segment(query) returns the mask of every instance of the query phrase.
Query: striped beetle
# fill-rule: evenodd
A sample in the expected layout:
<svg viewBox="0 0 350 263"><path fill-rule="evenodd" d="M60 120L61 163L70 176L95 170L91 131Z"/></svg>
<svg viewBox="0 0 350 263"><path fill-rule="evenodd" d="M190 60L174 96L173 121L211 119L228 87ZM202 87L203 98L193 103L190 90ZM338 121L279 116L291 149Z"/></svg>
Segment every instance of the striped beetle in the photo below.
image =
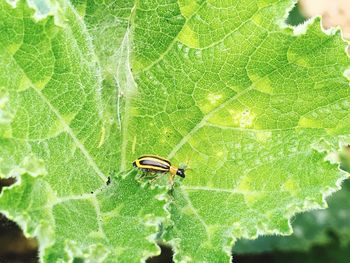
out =
<svg viewBox="0 0 350 263"><path fill-rule="evenodd" d="M177 175L183 178L185 178L185 169L183 168L178 168L174 166L171 165L170 161L166 159L159 156L153 155L143 155L137 159L132 163L134 167L142 171L146 174L150 173L151 174L161 174L170 173L171 177L170 180L173 181L174 177Z"/></svg>

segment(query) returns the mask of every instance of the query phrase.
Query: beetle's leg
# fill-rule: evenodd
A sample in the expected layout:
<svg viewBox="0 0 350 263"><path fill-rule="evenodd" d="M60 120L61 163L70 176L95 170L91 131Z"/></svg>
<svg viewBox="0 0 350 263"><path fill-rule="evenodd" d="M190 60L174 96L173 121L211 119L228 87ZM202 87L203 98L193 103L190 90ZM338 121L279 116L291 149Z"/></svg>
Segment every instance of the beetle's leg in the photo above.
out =
<svg viewBox="0 0 350 263"><path fill-rule="evenodd" d="M171 174L170 175L168 178L168 181L171 188L172 189L174 185L175 182L174 177L175 179L175 175Z"/></svg>
<svg viewBox="0 0 350 263"><path fill-rule="evenodd" d="M155 174L155 172L147 171L144 172L144 177L147 178L153 178Z"/></svg>
<svg viewBox="0 0 350 263"><path fill-rule="evenodd" d="M149 172L146 170L141 169L141 171L138 175L138 179L140 179L145 178L149 176Z"/></svg>
<svg viewBox="0 0 350 263"><path fill-rule="evenodd" d="M174 190L173 186L172 188L167 191L169 192L167 192L170 199L170 201L176 200L175 199Z"/></svg>
<svg viewBox="0 0 350 263"><path fill-rule="evenodd" d="M155 180L157 177L155 179L155 175L157 175L157 172L151 171L144 169L140 170L143 172L140 174L138 179L152 179L152 182L154 178Z"/></svg>
<svg viewBox="0 0 350 263"><path fill-rule="evenodd" d="M154 173L157 175L149 181L151 182L149 183L152 183L158 179L163 175L161 174Z"/></svg>
<svg viewBox="0 0 350 263"><path fill-rule="evenodd" d="M146 176L146 172L144 171L140 171L142 172L138 173L138 179L141 179Z"/></svg>
<svg viewBox="0 0 350 263"><path fill-rule="evenodd" d="M169 187L168 194L170 198L170 200L174 200L175 199L174 194L174 189L175 179L174 181L175 175L171 175L171 173L169 177L168 176Z"/></svg>

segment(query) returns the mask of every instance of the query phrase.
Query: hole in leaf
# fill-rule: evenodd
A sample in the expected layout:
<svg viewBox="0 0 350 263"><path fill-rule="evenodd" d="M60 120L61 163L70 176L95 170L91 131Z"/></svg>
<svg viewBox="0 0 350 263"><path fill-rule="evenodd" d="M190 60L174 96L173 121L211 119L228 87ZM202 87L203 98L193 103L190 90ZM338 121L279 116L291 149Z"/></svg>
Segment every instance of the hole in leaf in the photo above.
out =
<svg viewBox="0 0 350 263"><path fill-rule="evenodd" d="M20 229L17 224L7 219L4 215L0 214L0 262L13 263L34 263L38 262L38 250L37 243L35 239L29 239L25 237Z"/></svg>
<svg viewBox="0 0 350 263"><path fill-rule="evenodd" d="M108 178L106 183L107 187L111 182L111 176L108 176Z"/></svg>
<svg viewBox="0 0 350 263"><path fill-rule="evenodd" d="M4 215L0 214L0 262L13 263L34 263L38 262L38 248L36 239L29 238L29 239L24 236L22 231L16 223L9 220ZM16 182L15 178L7 178L5 179L0 179L0 193L4 186L5 187L10 186Z"/></svg>
<svg viewBox="0 0 350 263"><path fill-rule="evenodd" d="M173 259L173 252L171 248L171 247L163 245L158 244L161 249L161 253L159 256L155 256L147 259L146 262L147 263L173 263L172 257Z"/></svg>
<svg viewBox="0 0 350 263"><path fill-rule="evenodd" d="M10 186L16 182L16 179L12 177L10 178L8 178L0 179L0 193L2 189L4 187L6 187Z"/></svg>

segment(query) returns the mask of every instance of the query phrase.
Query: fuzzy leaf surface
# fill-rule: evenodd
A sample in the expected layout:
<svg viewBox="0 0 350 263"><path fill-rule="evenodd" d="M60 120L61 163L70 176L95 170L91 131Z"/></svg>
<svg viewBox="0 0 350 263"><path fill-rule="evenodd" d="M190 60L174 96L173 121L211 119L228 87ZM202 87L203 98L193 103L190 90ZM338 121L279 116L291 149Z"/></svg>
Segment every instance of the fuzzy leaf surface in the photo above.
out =
<svg viewBox="0 0 350 263"><path fill-rule="evenodd" d="M318 210L304 213L296 216L296 217L292 224L294 235L284 237L280 236L264 236L254 240L240 240L235 244L234 253L244 254L263 253L274 251L297 251L306 252L310 250L313 246L328 245L333 241L335 235L341 246L347 246L350 242L350 224L348 219L350 215L349 213L350 205L349 197L350 195L350 182L346 181L342 187L342 189L333 195L327 200L329 207L324 210Z"/></svg>
<svg viewBox="0 0 350 263"><path fill-rule="evenodd" d="M350 130L349 80L342 75L349 65L349 59L344 50L345 44L338 33L326 34L321 30L319 19L312 20L301 31L281 26L286 10L292 7L292 1L169 1L161 7L151 1L138 3L133 19L134 35L132 66L137 88L137 94L132 101L127 148L128 160L147 152L169 157L176 164L185 163L191 168L180 186L175 190L174 199L169 209L173 223L167 230L164 236L175 248L175 261L212 262L228 262L232 245L237 238L253 238L262 234L288 234L292 232L289 220L295 213L312 209L326 207L325 196L337 188L337 183L346 176L338 170L338 165L324 160L327 154L338 150L340 141L347 141Z"/></svg>
<svg viewBox="0 0 350 263"><path fill-rule="evenodd" d="M47 4L47 11L39 1L35 6L39 14L56 10L56 14L36 21L39 16L23 1L14 8L4 1L0 1L0 86L1 92L0 177L16 177L18 183L2 191L0 199L0 209L5 215L19 224L27 235L36 237L39 241L40 259L44 262L72 262L75 257L88 259L93 262L138 262L160 251L154 241L159 222L166 216L163 201L157 200L164 190L144 188L134 179L136 173L120 174L120 155L122 132L116 116L116 99L115 72L117 68L117 57L126 57L119 52L127 31L128 20L133 3L125 2L116 4L112 1L101 4L63 1L54 8ZM121 72L127 72L127 65L123 65ZM99 34L104 34L104 39L100 38ZM107 43L106 37L113 43Z"/></svg>
<svg viewBox="0 0 350 263"><path fill-rule="evenodd" d="M172 222L165 225L164 238L175 247L175 261L212 262L227 262L233 242L240 237L253 238L262 234L288 234L292 232L289 219L297 212L326 207L325 198L345 176L336 164L324 160L328 154L338 150L339 142L349 142L350 124L350 95L349 80L342 75L350 63L344 51L345 44L338 33L326 35L320 28L319 18L310 22L305 32L297 34L290 28L280 26L292 1L206 1L168 0L161 3L150 0L133 2L104 2L82 1L64 2L59 5L55 23L52 17L36 22L31 11L23 3L13 10L7 3L1 3L0 81L1 95L6 104L0 133L3 141L1 174L8 176L17 172L22 180L2 194L3 209L9 217L21 222L23 227L30 223L33 236L45 222L51 234L43 244L42 257L48 260L66 260L76 256L130 262L130 245L137 249L135 263L158 250L147 239L158 230L147 223L165 221L163 202L155 199L163 191L142 188L128 176L124 179L114 176L110 186L104 187L108 175L129 169L131 161L143 154L151 153L170 158L174 166L184 162L191 168L182 183L176 182L172 200L168 208ZM20 200L22 192L27 200L14 207L9 200ZM23 211L37 211L41 211L22 220ZM128 243L130 237L138 239L132 244ZM34 187L40 181L46 187ZM33 201L31 196L44 197Z"/></svg>

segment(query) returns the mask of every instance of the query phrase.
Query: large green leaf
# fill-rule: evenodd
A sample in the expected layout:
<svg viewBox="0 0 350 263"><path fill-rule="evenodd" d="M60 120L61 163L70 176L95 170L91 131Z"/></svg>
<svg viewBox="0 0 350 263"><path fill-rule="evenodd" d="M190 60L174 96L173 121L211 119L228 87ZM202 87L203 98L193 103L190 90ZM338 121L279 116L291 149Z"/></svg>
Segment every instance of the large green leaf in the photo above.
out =
<svg viewBox="0 0 350 263"><path fill-rule="evenodd" d="M341 75L349 64L349 60L344 51L345 45L338 34L325 35L320 28L319 20L311 21L305 34L305 26L295 33L289 28L282 29L278 24L291 1L271 1L201 2L197 4L182 1L172 9L177 21L183 21L183 26L178 28L176 22L166 23L171 27L167 36L157 36L157 25L145 23L155 17L162 17L155 6L140 5L141 12L136 12L134 20L135 27L134 70L139 94L134 100L134 118L130 121L129 144L129 156L136 156L145 152L155 152L180 162L188 162L192 169L175 194L175 201L171 204L170 211L173 224L168 230L166 237L176 249L175 259L212 262L228 260L232 242L239 237L253 238L260 234L288 234L292 232L289 220L294 213L326 206L324 196L335 188L342 176L336 165L324 161L327 153L338 150L339 137L349 134L349 81ZM168 43L168 36L176 36L165 49L153 43ZM180 13L186 20L178 19Z"/></svg>
<svg viewBox="0 0 350 263"><path fill-rule="evenodd" d="M117 56L118 49L127 29L127 21L122 17L130 15L132 4L126 3L116 7L119 13L109 10L105 5L85 7L85 23L72 4L62 3L56 17L63 24L55 25L53 17L35 22L32 11L21 1L15 9L1 0L0 5L0 75L4 116L0 151L2 176L17 176L18 183L2 192L0 200L1 211L19 224L27 235L37 236L40 246L40 258L47 262L71 261L75 257L88 258L93 261L104 259L108 262L121 261L126 262L139 261L159 251L154 241L158 223L165 217L164 204L158 197L164 190L142 188L134 179L135 173L129 175L124 179L116 176L120 169L121 131L116 117L116 91L113 70L117 69L116 62L107 59L111 54ZM108 35L113 44L103 42L96 36L100 32L99 27L104 28L110 17L100 15L108 10L114 18L109 24L120 31ZM112 182L107 186L108 176ZM101 13L96 21L97 12Z"/></svg>
<svg viewBox="0 0 350 263"><path fill-rule="evenodd" d="M350 124L349 80L342 75L350 63L344 51L345 44L338 33L325 34L320 28L320 20L316 19L295 30L281 26L287 12L292 6L292 1L249 1L148 1L126 1L87 1L59 2L31 1L41 18L49 11L55 15L39 21L33 20L33 12L22 2L15 8L2 1L0 11L0 56L1 118L1 175L18 177L18 183L4 191L0 199L1 210L9 217L20 223L29 235L37 236L41 247L41 257L49 262L77 257L120 262L139 261L158 250L153 241L158 230L154 225L164 221L164 238L175 247L177 261L210 262L223 262L228 259L232 244L238 238L254 238L262 234L288 234L292 232L289 220L295 213L327 206L324 198L337 188L345 174L339 171L337 163L328 161L341 142L349 142ZM172 223L166 220L164 202L156 199L166 191L160 188L143 187L133 179L135 173L124 175L133 160L146 152L168 157L174 164L187 163L191 168L182 182L177 181L168 208ZM105 186L108 175L112 176L112 184Z"/></svg>

